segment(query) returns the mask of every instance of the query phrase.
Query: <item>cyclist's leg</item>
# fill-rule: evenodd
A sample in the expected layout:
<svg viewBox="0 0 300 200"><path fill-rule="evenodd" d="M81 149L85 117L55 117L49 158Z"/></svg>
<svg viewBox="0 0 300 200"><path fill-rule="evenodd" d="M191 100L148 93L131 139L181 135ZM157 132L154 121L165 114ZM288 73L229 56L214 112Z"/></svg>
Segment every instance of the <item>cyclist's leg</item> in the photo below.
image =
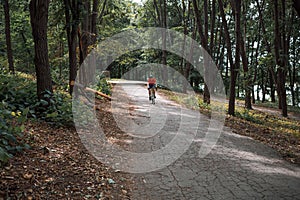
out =
<svg viewBox="0 0 300 200"><path fill-rule="evenodd" d="M151 84L149 84L148 92L149 96L149 100L151 100Z"/></svg>

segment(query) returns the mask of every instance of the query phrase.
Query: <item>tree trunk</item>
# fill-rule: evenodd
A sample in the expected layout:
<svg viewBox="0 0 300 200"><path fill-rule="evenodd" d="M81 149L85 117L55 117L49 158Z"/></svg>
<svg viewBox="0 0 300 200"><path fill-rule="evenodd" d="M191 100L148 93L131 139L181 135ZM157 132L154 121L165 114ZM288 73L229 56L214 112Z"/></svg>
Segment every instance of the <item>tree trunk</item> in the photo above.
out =
<svg viewBox="0 0 300 200"><path fill-rule="evenodd" d="M161 10L161 14L162 26L165 30L162 31L162 56L163 74L163 81L165 86L168 86L168 77L167 60L166 42L167 37L166 33L167 23L167 4L166 0L160 0L161 4L160 3Z"/></svg>
<svg viewBox="0 0 300 200"><path fill-rule="evenodd" d="M195 19L197 27L197 29L201 39L201 43L202 47L206 50L209 55L210 53L208 47L208 41L206 35L206 29L208 32L208 27L205 26L206 22L204 22L204 27L205 27L204 31L201 22L201 18L199 10L197 1L195 0L193 0L193 5L194 9ZM209 63L206 54L204 54L204 59L203 63L204 67L204 90L203 99L204 103L210 103L210 95L208 85L212 85L209 83L211 78L209 75ZM208 17L205 17L207 20L208 22ZM207 13L207 11L204 12Z"/></svg>
<svg viewBox="0 0 300 200"><path fill-rule="evenodd" d="M159 27L162 27L161 13L161 9L159 9L158 5L157 0L153 0L153 4L157 15L157 23Z"/></svg>
<svg viewBox="0 0 300 200"><path fill-rule="evenodd" d="M10 12L9 4L8 0L4 0L3 2L3 6L5 15L5 30L6 40L7 52L7 56L9 67L9 71L13 73L15 73L15 71L13 61L13 57L11 41L10 21L10 16L9 12Z"/></svg>
<svg viewBox="0 0 300 200"><path fill-rule="evenodd" d="M93 10L92 14L91 27L91 32L97 36L98 32L97 29L97 25L98 9L99 4L98 0L93 0ZM95 41L92 42L95 43L96 43L96 39ZM106 3L105 1L104 3ZM98 37L94 37L96 38Z"/></svg>
<svg viewBox="0 0 300 200"><path fill-rule="evenodd" d="M226 43L227 47L228 57L230 65L230 88L229 103L228 114L230 115L234 115L235 109L235 90L237 73L236 70L236 66L233 62L232 50L231 41L228 28L226 17L224 11L224 7L223 2L222 0L218 0L220 13L222 18L222 22L224 30Z"/></svg>
<svg viewBox="0 0 300 200"><path fill-rule="evenodd" d="M264 22L263 17L263 13L262 15L263 9L264 11L263 5L260 5L259 0L256 0L259 15L259 19L262 33L263 33L263 40L267 51L269 55L273 55L272 48L270 42L268 38L267 33ZM271 102L275 102L275 89L277 86L277 79L275 71L274 66L270 65L268 68L269 79L271 91L270 92ZM265 96L263 99L264 102L265 98ZM262 2L265 3L265 1Z"/></svg>
<svg viewBox="0 0 300 200"><path fill-rule="evenodd" d="M205 82L204 83L203 102L209 104L210 104L210 86L212 89L212 83L211 78L213 78L209 76L209 70L211 70L209 59L208 60L207 55L204 55L204 78ZM206 42L205 50L209 53L207 54L211 54L211 52L208 46L208 7L208 0L204 0L204 39ZM200 17L198 20L200 21Z"/></svg>
<svg viewBox="0 0 300 200"><path fill-rule="evenodd" d="M285 1L283 0L282 1L281 9L279 9L278 0L274 0L274 9L275 31L275 46L274 44L275 51L275 60L278 67L277 74L278 78L277 83L277 89L279 101L279 108L281 107L282 111L282 115L287 118L287 110L286 93L285 84L286 80L287 62L287 58L284 57L286 56L282 56L280 52L284 52L284 55L288 55L287 44L286 34L285 27ZM281 25L278 23L282 22L282 24Z"/></svg>
<svg viewBox="0 0 300 200"><path fill-rule="evenodd" d="M270 86L269 84L270 88L270 92L271 102L275 103L276 102L275 93L274 80L271 70L268 70L269 79L270 83L269 82Z"/></svg>
<svg viewBox="0 0 300 200"><path fill-rule="evenodd" d="M292 63L292 67L289 71L290 82L290 86L292 98L292 105L295 106L296 106L295 89L294 87L296 82L297 82L297 74L296 76L297 71L296 67L298 60L297 58L294 58ZM296 41L298 41L294 38L293 40L294 42L292 46L293 50L293 55L296 55Z"/></svg>
<svg viewBox="0 0 300 200"><path fill-rule="evenodd" d="M66 27L67 34L69 53L69 91L70 95L72 95L78 68L77 61L76 51L77 45L77 33L79 25L79 21L80 13L78 5L83 3L81 1L79 2L76 0L64 0L65 8L65 13L67 28Z"/></svg>
<svg viewBox="0 0 300 200"><path fill-rule="evenodd" d="M248 61L247 57L246 52L245 42L242 36L240 27L241 25L241 3L240 1L236 1L236 21L239 34L240 34L239 39L238 41L237 39L237 45L239 46L242 59L242 62L244 74L244 78L243 82L245 90L245 108L248 109L252 109L251 100L251 78L248 67ZM244 37L246 34L246 29L244 32ZM246 20L243 20L244 23L246 23ZM244 12L243 15L245 16Z"/></svg>
<svg viewBox="0 0 300 200"><path fill-rule="evenodd" d="M186 62L185 64L184 77L185 77L187 81L185 83L184 81L183 88L183 92L186 93L187 89L187 83L189 76L191 67L191 63L190 62ZM196 30L195 28L192 34L192 38L193 40L191 44L189 56L189 60L191 60L191 57L192 59L194 48L193 50L194 42L195 38L196 40Z"/></svg>
<svg viewBox="0 0 300 200"><path fill-rule="evenodd" d="M52 87L52 81L50 71L49 61L48 54L47 28L48 18L48 12L50 0L30 0L30 16L32 29L32 33L34 42L35 53L34 60L36 72L37 82L37 95L39 99L46 99L49 103L49 98L45 98L43 94L46 91L53 92Z"/></svg>
<svg viewBox="0 0 300 200"><path fill-rule="evenodd" d="M185 63L185 67L183 67L183 74L186 80L187 81L183 83L183 93L186 93L187 91L188 82L191 68L191 63L189 62L184 62L184 61L183 57L181 63ZM193 55L193 50L194 41L196 38L196 33L197 29L195 27L192 34L192 37L193 41L192 41L190 49L188 61L189 59L190 61ZM184 25L185 29L184 30L186 35L188 34L187 25L190 15L191 8L191 4L189 1L188 7L188 11L187 18L184 17ZM185 42L184 40L183 51L184 51L185 47ZM185 5L184 2L184 0L182 0L183 5ZM183 17L185 14L186 13L183 13ZM184 55L184 52L183 53L182 51L183 55ZM185 37L184 39L186 39ZM184 7L185 9L185 6Z"/></svg>

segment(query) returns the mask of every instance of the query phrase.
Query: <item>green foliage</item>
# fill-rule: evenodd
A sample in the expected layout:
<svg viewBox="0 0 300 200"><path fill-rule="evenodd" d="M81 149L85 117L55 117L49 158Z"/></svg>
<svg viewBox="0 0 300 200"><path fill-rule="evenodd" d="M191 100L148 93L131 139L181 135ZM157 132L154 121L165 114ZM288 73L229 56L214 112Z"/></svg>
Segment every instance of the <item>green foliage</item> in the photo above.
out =
<svg viewBox="0 0 300 200"><path fill-rule="evenodd" d="M33 105L36 98L35 93L35 88L34 83L30 76L26 76L25 74L19 73L15 76L8 73L2 69L0 75L1 84L0 85L0 161L5 162L14 154L23 150L29 146L23 143L23 135L24 127L23 125L26 120L29 113L29 109L30 105Z"/></svg>
<svg viewBox="0 0 300 200"><path fill-rule="evenodd" d="M72 122L72 118L71 99L69 95L65 93L58 91L52 94L48 91L44 91L44 99L40 100L37 99L35 82L32 77L22 73L19 73L15 76L9 74L3 71L0 75L0 79L2 83L0 86L0 101L6 102L7 106L11 111L16 112L22 112L26 109L28 109L28 116L32 118L43 120L58 125L68 125ZM49 101L43 100L45 99L49 99Z"/></svg>
<svg viewBox="0 0 300 200"><path fill-rule="evenodd" d="M57 125L72 125L72 107L70 95L60 92L52 93L45 91L44 96L46 100L38 100L36 94L36 88L34 78L24 73L18 73L15 75L10 74L4 70L1 70L0 77L1 82L0 85L0 161L3 162L7 161L12 155L28 147L23 141L24 121L29 117L39 120L43 120L49 123Z"/></svg>
<svg viewBox="0 0 300 200"><path fill-rule="evenodd" d="M34 80L32 80L32 77L26 75L21 73L19 73L15 76L12 75L6 72L2 69L0 75L1 84L0 85L0 101L2 102L6 102L9 109L15 112L17 112L21 111L21 112L28 107L29 107L35 103L36 99L35 84Z"/></svg>
<svg viewBox="0 0 300 200"><path fill-rule="evenodd" d="M45 99L49 99L49 101L42 99L36 102L32 108L31 106L30 112L31 116L37 119L43 120L53 125L58 126L64 126L64 125L68 126L73 124L72 115L72 100L68 94L66 94L58 92L52 94L48 91L47 90L44 94Z"/></svg>
<svg viewBox="0 0 300 200"><path fill-rule="evenodd" d="M24 127L23 123L25 122L27 118L27 114L29 110L28 108L23 110L23 112L17 112L11 111L11 107L10 104L6 103L5 101L1 101L0 104L0 164L3 163L7 162L10 157L14 156L12 155L21 151L25 148L29 148L29 146L23 142L23 135Z"/></svg>
<svg viewBox="0 0 300 200"><path fill-rule="evenodd" d="M110 95L111 95L111 86L107 81L105 78L101 78L97 83L95 87L95 89L105 94Z"/></svg>
<svg viewBox="0 0 300 200"><path fill-rule="evenodd" d="M258 124L262 124L262 123L259 118L257 118L256 114L255 114L251 111L247 109L237 109L235 113L236 115L236 117L252 122Z"/></svg>

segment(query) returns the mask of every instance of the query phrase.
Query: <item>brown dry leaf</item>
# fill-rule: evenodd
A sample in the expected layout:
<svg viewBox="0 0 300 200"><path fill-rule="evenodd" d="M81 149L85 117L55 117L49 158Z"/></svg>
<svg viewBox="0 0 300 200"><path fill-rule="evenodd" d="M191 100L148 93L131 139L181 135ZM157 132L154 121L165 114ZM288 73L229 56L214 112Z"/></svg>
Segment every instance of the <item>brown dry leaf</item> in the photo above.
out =
<svg viewBox="0 0 300 200"><path fill-rule="evenodd" d="M106 199L112 196L116 199L129 199L129 194L131 182L130 177L122 181L122 187L118 184L107 184L107 178L109 177L119 184L122 177L129 177L129 175L119 172L118 173L104 165L92 156L89 153L83 145L76 131L75 127L63 127L57 128L44 123L27 121L25 134L31 135L30 139L31 149L26 151L10 160L9 167L0 169L0 200L2 196L9 199L15 199L16 194L20 194L22 199L83 199L83 197L91 197L88 199L107 197ZM106 109L102 109L98 112L99 116L99 123L108 122L105 128L112 138L121 139L122 135L119 130L112 114ZM107 102L98 101L102 108L110 108ZM30 189L28 181L34 189ZM24 190L28 196L24 197Z"/></svg>
<svg viewBox="0 0 300 200"><path fill-rule="evenodd" d="M23 178L28 180L32 178L33 176L33 174L29 173L25 173L24 175L23 173Z"/></svg>

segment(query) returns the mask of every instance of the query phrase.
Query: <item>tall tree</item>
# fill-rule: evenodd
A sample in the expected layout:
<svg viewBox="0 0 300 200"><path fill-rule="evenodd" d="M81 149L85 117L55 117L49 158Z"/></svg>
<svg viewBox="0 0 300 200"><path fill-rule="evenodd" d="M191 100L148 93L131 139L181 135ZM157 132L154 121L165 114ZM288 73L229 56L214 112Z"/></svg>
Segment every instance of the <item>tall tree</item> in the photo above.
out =
<svg viewBox="0 0 300 200"><path fill-rule="evenodd" d="M69 93L72 95L78 68L77 62L76 49L78 45L77 39L77 35L80 21L80 8L82 5L82 1L80 0L64 0L65 7L66 27L67 37L68 41L69 55L69 89L70 87Z"/></svg>
<svg viewBox="0 0 300 200"><path fill-rule="evenodd" d="M237 11L236 17L239 17L239 19L236 19L236 23L239 23L238 27L240 28L241 23L241 19L245 19L243 20L244 26L244 38L245 38L244 40L242 36L243 35L239 36L239 40L237 41L237 45L239 46L241 54L243 69L244 73L244 77L245 97L245 107L248 109L252 109L251 100L251 78L250 73L248 67L248 61L246 53L246 47L245 43L246 37L246 25L245 14L246 16L245 9L245 1L243 5L243 9L244 7L243 13L241 11L241 3L238 2L240 1L236 1L236 13ZM238 29L239 33L241 34L241 29ZM241 13L242 15L243 14L243 18L241 18Z"/></svg>
<svg viewBox="0 0 300 200"><path fill-rule="evenodd" d="M52 87L52 81L50 71L49 61L48 54L47 26L48 20L48 12L50 0L30 0L30 15L34 45L35 53L34 60L36 72L37 82L37 94L39 99L44 99L48 100L48 98L45 98L43 94L46 91L53 92Z"/></svg>
<svg viewBox="0 0 300 200"><path fill-rule="evenodd" d="M240 25L241 25L240 21L241 9L241 0L236 0L232 5L235 15L235 36L236 40L235 53L235 65L234 70L237 71L239 70L240 62L240 42L242 40L241 29ZM236 76L236 72L232 75L235 76ZM230 88L233 90L235 90L235 88Z"/></svg>
<svg viewBox="0 0 300 200"><path fill-rule="evenodd" d="M237 74L236 63L233 62L232 48L230 34L229 35L229 30L225 14L224 9L224 5L222 0L218 0L220 13L222 20L223 27L225 35L225 37L227 48L228 56L230 67L230 90L229 101L228 114L233 115L234 115L235 111L235 92L236 80Z"/></svg>
<svg viewBox="0 0 300 200"><path fill-rule="evenodd" d="M203 30L203 26L201 23L201 19L200 10L199 12L198 4L196 0L193 0L193 3L195 18L196 23L198 32L200 36L201 42L202 47L210 54L210 52L208 46L208 38L207 40L208 34L208 11L207 4L206 0L205 0L204 7L205 19L204 24L204 28ZM210 78L211 78L209 75L209 64L208 59L206 54L204 54L204 81L205 79L204 88L203 101L209 104L210 102L210 95L208 87L208 85L212 86L210 85L212 84L207 84Z"/></svg>
<svg viewBox="0 0 300 200"><path fill-rule="evenodd" d="M275 53L275 57L276 65L278 66L277 73L277 89L279 101L279 106L282 110L282 115L286 117L287 115L286 89L285 88L287 69L288 59L287 61L288 51L288 38L286 34L285 16L286 12L285 7L285 1L281 0L281 6L279 5L278 0L274 0L274 20L275 24L274 28L275 28L274 34L275 38L275 43L274 47Z"/></svg>
<svg viewBox="0 0 300 200"><path fill-rule="evenodd" d="M168 84L168 77L167 60L166 42L167 38L166 31L163 30L162 33L162 55L163 75L163 80L165 85L167 86ZM167 1L165 0L158 0L160 1L161 15L162 24L162 28L166 29L167 27Z"/></svg>
<svg viewBox="0 0 300 200"><path fill-rule="evenodd" d="M5 15L5 32L6 38L7 54L7 58L9 66L9 71L13 73L15 72L13 60L13 55L12 51L11 38L10 21L10 11L9 4L8 0L4 0L3 2L3 6Z"/></svg>
<svg viewBox="0 0 300 200"><path fill-rule="evenodd" d="M95 34L97 36L98 33L97 28L97 20L98 16L99 2L98 0L93 0L92 16L91 23L91 33ZM103 5L105 9L106 1L106 0L104 1L104 5ZM95 41L97 40L93 41L93 43L97 42Z"/></svg>

